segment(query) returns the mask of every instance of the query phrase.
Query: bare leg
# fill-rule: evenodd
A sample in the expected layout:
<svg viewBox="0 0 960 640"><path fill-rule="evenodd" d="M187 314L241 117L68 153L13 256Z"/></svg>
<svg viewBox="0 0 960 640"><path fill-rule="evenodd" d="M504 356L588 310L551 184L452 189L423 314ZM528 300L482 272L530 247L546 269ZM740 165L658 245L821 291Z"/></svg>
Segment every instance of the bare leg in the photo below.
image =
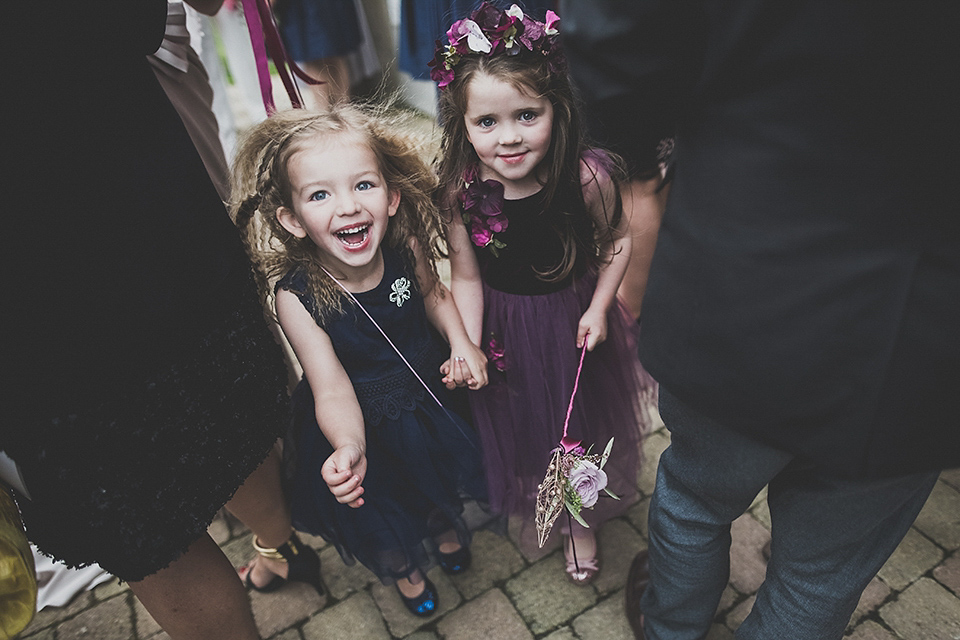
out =
<svg viewBox="0 0 960 640"><path fill-rule="evenodd" d="M259 640L260 636L256 628L247 595L232 566L217 545L207 534L190 546L186 553L166 568L140 581L129 583L130 588L157 622L173 640Z"/></svg>
<svg viewBox="0 0 960 640"><path fill-rule="evenodd" d="M227 509L249 528L263 546L275 548L287 542L292 533L290 510L281 488L281 463L279 454L275 447L264 461L247 479L227 504ZM289 569L287 562L256 556L249 566L254 584L262 586L268 583L275 574L286 579Z"/></svg>
<svg viewBox="0 0 960 640"><path fill-rule="evenodd" d="M349 72L345 56L336 56L307 62L303 65L306 72L311 76L324 83L312 86L316 103L315 108L319 110L327 110L330 105L346 99L349 95L350 83Z"/></svg>
<svg viewBox="0 0 960 640"><path fill-rule="evenodd" d="M623 191L623 207L629 223L629 231L632 235L633 245L629 263L618 293L635 319L640 317L643 297L645 292L651 262L663 213L667 189L659 193L655 192L660 180L655 178L648 180L631 180Z"/></svg>

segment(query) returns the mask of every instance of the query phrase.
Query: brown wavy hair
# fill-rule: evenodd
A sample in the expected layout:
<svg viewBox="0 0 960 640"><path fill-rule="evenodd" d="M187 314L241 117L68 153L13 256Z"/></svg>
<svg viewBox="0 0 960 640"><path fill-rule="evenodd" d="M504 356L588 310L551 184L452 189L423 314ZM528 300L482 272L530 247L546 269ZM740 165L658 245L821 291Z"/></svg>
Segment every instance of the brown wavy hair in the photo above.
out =
<svg viewBox="0 0 960 640"><path fill-rule="evenodd" d="M340 288L323 270L317 257L316 246L309 237L297 238L282 227L275 215L280 206L292 208L291 189L287 167L291 158L314 138L342 133L356 134L366 142L375 155L388 188L401 195L398 211L389 221L384 243L403 255L413 268L419 259L409 245L409 239L415 239L433 282L439 281L436 263L444 256L445 230L432 197L437 185L436 177L426 162L428 141L414 134L412 114L396 108L391 100L380 104L341 103L324 112L295 109L278 112L250 129L242 136L233 168L231 213L245 241L267 307L275 317L275 287L280 278L295 269L305 273L309 293L314 299L321 319L342 311L345 295Z"/></svg>
<svg viewBox="0 0 960 640"><path fill-rule="evenodd" d="M577 98L567 73L551 71L546 58L522 52L518 55L464 55L457 64L454 80L440 91L439 116L443 127L438 168L440 186L439 205L447 222L460 213L459 194L463 186L463 175L468 166L480 162L468 138L464 118L467 107L467 90L471 81L478 75L487 75L510 84L519 90L549 100L553 108L553 118L550 147L542 163L546 177L543 188L546 212L556 202L560 213L545 223L554 229L564 243L564 257L559 265L539 277L545 280L561 280L573 270L579 251L585 252L588 266L596 266L600 260L602 247L613 241L622 217L622 204L619 187L614 202L603 202L605 224L599 224L588 212L584 201L580 165L581 159L588 156L598 159L602 168L619 186L624 180L623 162L610 152L600 152L589 145L582 126Z"/></svg>

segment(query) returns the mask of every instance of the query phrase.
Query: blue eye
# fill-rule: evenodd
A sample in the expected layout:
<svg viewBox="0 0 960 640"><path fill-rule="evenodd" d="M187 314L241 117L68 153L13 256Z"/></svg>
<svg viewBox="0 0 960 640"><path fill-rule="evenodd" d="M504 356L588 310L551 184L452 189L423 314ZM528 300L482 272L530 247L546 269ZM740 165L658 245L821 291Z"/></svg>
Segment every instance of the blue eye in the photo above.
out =
<svg viewBox="0 0 960 640"><path fill-rule="evenodd" d="M309 201L320 201L324 200L328 197L328 193L325 191L319 191L312 193L309 197Z"/></svg>
<svg viewBox="0 0 960 640"><path fill-rule="evenodd" d="M493 126L496 120L490 117L486 117L479 120L477 124L481 127L486 128Z"/></svg>
<svg viewBox="0 0 960 640"><path fill-rule="evenodd" d="M368 181L362 181L357 185L356 190L361 191L365 191L373 188L374 186L372 182Z"/></svg>
<svg viewBox="0 0 960 640"><path fill-rule="evenodd" d="M518 118L522 121L528 122L536 119L537 115L534 111L523 111Z"/></svg>

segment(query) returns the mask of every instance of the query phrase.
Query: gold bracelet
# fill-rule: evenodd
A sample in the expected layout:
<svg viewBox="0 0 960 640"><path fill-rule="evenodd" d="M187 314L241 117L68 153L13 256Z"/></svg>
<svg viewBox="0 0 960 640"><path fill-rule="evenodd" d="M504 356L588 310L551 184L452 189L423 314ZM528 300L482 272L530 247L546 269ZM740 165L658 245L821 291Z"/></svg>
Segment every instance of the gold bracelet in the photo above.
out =
<svg viewBox="0 0 960 640"><path fill-rule="evenodd" d="M286 558L275 548L269 548L261 546L256 536L253 536L252 541L252 545L256 552L261 556L270 559L281 560L279 561L287 562Z"/></svg>

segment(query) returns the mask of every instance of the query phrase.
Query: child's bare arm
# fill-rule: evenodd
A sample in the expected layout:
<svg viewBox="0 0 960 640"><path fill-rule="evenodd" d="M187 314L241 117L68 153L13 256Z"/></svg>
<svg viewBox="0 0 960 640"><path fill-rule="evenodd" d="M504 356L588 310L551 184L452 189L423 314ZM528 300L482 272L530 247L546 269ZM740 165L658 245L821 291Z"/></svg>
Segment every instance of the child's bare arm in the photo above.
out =
<svg viewBox="0 0 960 640"><path fill-rule="evenodd" d="M361 507L363 490L362 484L366 469L364 422L361 409L349 377L337 357L328 334L317 325L295 294L281 288L276 297L276 308L280 325L294 350L314 395L317 422L324 435L334 448L334 452L321 467L321 475L338 501L353 507Z"/></svg>
<svg viewBox="0 0 960 640"><path fill-rule="evenodd" d="M468 335L475 345L480 345L482 337L483 305L483 295L482 282L478 263L466 228L462 220L457 216L448 226L448 238L451 272L451 290Z"/></svg>
<svg viewBox="0 0 960 640"><path fill-rule="evenodd" d="M611 223L618 187L608 174L593 163L581 161L581 181L587 210L601 229L610 228L614 237L601 248L601 260L596 288L590 305L581 318L578 328L577 346L582 347L585 340L589 351L606 339L607 325L607 313L616 299L617 292L629 262L633 239L627 231L627 222L623 216L611 229Z"/></svg>
<svg viewBox="0 0 960 640"><path fill-rule="evenodd" d="M417 277L423 297L428 318L450 345L451 349L451 358L440 368L444 376L443 381L448 388L465 385L471 389L479 389L487 384L486 357L482 351L468 336L458 306L455 302L453 296L443 283L430 277L425 266L425 260L415 241L411 240L411 247L417 256Z"/></svg>

